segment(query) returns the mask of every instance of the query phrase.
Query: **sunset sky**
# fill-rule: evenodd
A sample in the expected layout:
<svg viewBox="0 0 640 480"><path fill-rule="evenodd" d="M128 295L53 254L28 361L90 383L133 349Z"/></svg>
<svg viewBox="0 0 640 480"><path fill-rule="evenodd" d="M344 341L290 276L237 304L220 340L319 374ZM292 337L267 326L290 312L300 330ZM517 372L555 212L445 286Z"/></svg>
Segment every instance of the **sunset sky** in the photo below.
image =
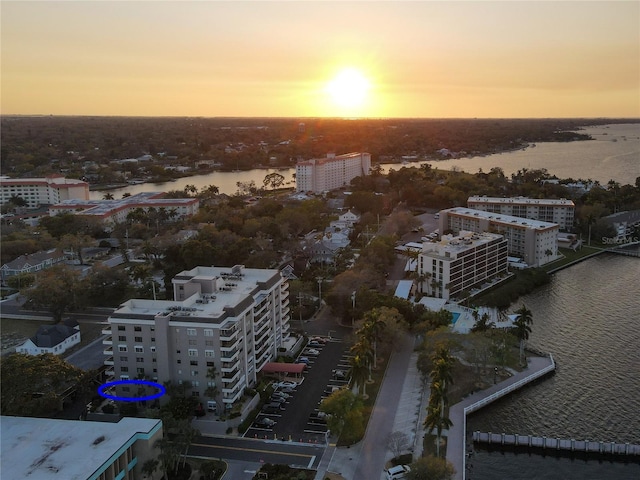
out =
<svg viewBox="0 0 640 480"><path fill-rule="evenodd" d="M449 1L339 2L149 1L15 2L1 1L1 114L180 116L375 117L640 117L640 1L528 1Z"/></svg>

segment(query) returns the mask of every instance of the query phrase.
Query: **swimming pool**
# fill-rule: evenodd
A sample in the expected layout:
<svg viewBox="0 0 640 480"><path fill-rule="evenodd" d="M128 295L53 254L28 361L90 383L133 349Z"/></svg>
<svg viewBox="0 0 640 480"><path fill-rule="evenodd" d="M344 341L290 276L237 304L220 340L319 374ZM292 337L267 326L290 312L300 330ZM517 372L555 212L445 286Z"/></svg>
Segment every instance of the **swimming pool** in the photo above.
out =
<svg viewBox="0 0 640 480"><path fill-rule="evenodd" d="M455 325L455 324L459 318L461 314L462 313L456 312L451 312L453 317L452 318L452 324Z"/></svg>

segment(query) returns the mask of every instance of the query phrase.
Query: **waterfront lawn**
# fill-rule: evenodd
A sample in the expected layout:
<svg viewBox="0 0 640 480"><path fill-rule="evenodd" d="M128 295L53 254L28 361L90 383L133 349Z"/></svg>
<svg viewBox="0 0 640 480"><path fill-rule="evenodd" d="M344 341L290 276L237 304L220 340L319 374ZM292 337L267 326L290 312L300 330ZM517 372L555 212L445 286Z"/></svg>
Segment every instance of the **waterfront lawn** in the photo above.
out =
<svg viewBox="0 0 640 480"><path fill-rule="evenodd" d="M547 272L560 268L594 254L599 252L603 249L596 247L588 246L584 246L579 250L575 251L571 249L560 248L559 252L565 257L549 263L542 267L543 270Z"/></svg>

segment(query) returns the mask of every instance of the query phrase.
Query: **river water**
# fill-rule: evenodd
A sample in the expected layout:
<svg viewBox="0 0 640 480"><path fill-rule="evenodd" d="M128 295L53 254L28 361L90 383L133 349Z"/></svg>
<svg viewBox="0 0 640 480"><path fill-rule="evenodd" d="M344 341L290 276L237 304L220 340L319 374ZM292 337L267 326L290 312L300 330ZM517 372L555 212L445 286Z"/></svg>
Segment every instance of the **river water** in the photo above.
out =
<svg viewBox="0 0 640 480"><path fill-rule="evenodd" d="M634 184L636 176L640 176L640 124L621 124L586 128L581 133L591 134L595 140L575 142L553 142L541 143L523 150L477 157L427 162L444 171L454 168L475 174L480 168L488 172L492 167L501 167L507 176L523 168L533 169L546 168L550 173L562 178L579 178L597 180L604 185L612 179L622 184ZM186 185L194 185L200 190L210 185L216 185L221 193L232 195L238 191L237 182L254 182L258 188L262 187L265 176L275 171L284 176L285 186L295 186L294 178L295 168L277 170L269 169L257 169L233 172L216 172L177 179L173 182L133 185L108 191L117 199L125 193L133 194L151 191L183 190ZM105 192L93 191L89 193L92 199L101 199ZM403 168L401 164L385 164L383 170ZM405 166L418 166L425 161L410 163Z"/></svg>
<svg viewBox="0 0 640 480"><path fill-rule="evenodd" d="M640 444L640 259L612 254L603 254L555 273L549 284L520 299L514 308L523 303L533 312L532 332L528 343L533 347L553 354L558 366L556 374L515 393L469 417L467 432L480 431L612 442ZM497 451L477 450L471 458L472 467L469 478L476 480L505 479L640 479L640 463L588 461L559 457Z"/></svg>

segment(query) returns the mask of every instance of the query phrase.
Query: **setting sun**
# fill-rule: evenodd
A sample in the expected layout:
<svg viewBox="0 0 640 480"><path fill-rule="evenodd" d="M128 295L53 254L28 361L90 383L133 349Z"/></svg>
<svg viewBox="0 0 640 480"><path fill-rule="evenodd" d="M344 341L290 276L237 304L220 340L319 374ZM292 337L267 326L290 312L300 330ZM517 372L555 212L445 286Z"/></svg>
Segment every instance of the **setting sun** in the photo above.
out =
<svg viewBox="0 0 640 480"><path fill-rule="evenodd" d="M329 83L326 88L327 92L336 106L343 108L354 108L362 106L367 99L370 86L368 79L359 71L353 68L346 68L339 72Z"/></svg>

